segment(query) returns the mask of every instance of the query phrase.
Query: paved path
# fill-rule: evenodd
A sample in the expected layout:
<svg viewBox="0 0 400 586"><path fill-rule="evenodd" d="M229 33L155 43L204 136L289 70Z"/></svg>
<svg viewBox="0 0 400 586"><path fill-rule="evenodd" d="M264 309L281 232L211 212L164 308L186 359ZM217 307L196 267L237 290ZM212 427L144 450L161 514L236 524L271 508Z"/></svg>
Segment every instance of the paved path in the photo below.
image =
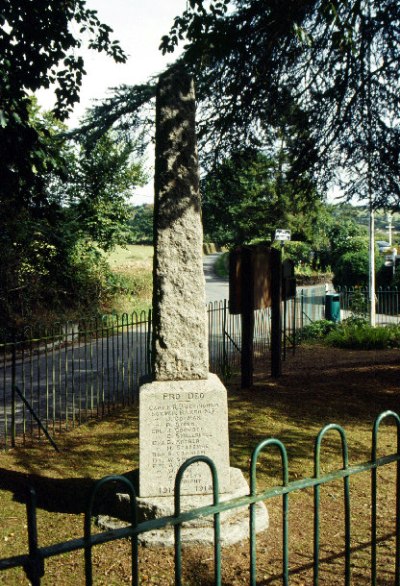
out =
<svg viewBox="0 0 400 586"><path fill-rule="evenodd" d="M203 257L203 264L206 286L205 284L206 294L206 302L208 303L216 301L221 301L229 298L229 285L228 278L224 279L221 278L216 275L213 268L217 258L222 254L220 253L213 253Z"/></svg>

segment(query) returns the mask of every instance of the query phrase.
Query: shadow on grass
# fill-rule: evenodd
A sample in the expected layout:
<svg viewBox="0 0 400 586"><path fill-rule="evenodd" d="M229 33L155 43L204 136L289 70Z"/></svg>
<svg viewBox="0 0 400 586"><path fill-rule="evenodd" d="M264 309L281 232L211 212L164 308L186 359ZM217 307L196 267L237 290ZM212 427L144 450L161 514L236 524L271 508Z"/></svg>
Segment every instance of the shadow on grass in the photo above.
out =
<svg viewBox="0 0 400 586"><path fill-rule="evenodd" d="M279 379L271 379L265 372L256 375L253 388L243 390L237 385L231 385L229 397L231 456L237 465L242 466L249 461L252 449L262 440L271 437L276 437L284 443L289 455L289 463L294 458L298 461L308 461L307 475L312 473L312 467L315 439L320 429L329 423L336 423L344 427L348 443L351 464L370 458L373 422L380 413L387 410L399 412L398 393L400 374L399 353L393 350L390 354L375 352L350 354L326 349L324 359L320 361L319 348L300 351L295 358L290 357L285 364L285 374ZM340 457L341 445L338 433L331 432L324 438L322 456L326 460ZM281 475L281 467L277 452L272 450L267 457L268 475ZM395 426L384 424L382 431L382 447L386 442L396 446Z"/></svg>
<svg viewBox="0 0 400 586"><path fill-rule="evenodd" d="M138 433L137 408L126 409L120 414L111 416L101 421L92 421L67 433L63 433L56 437L60 453L55 452L49 444L33 440L29 446L16 448L5 454L0 472L0 490L12 492L15 502L26 503L28 487L33 487L37 495L37 507L52 512L79 514L85 511L88 501L96 482L103 477L110 475L128 475L133 481L132 470L137 467ZM104 488L104 494L110 493L110 486ZM112 487L111 491L115 492L116 487ZM97 508L96 513L103 512Z"/></svg>
<svg viewBox="0 0 400 586"><path fill-rule="evenodd" d="M27 503L28 488L34 487L37 497L37 507L52 512L79 514L84 512L90 495L96 481L89 478L72 478L58 479L44 476L34 475L27 475L23 473L0 468L0 490L12 491L14 500L23 504Z"/></svg>

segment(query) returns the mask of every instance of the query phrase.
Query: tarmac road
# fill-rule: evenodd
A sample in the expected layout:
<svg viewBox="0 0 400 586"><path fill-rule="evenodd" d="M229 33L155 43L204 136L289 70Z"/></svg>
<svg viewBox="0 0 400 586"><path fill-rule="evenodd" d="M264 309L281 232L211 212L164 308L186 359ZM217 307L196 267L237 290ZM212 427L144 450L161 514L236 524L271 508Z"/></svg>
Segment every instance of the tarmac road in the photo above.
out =
<svg viewBox="0 0 400 586"><path fill-rule="evenodd" d="M217 301L221 301L229 298L229 285L228 278L223 279L215 274L213 267L218 257L222 253L213 253L203 257L203 267L205 278L206 303Z"/></svg>

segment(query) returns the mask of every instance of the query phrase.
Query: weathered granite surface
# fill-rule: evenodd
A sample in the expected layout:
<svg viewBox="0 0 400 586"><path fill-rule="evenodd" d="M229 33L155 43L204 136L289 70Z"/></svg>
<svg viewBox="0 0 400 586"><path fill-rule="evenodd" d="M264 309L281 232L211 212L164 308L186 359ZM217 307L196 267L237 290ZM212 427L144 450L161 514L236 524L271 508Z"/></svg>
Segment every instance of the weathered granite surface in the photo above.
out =
<svg viewBox="0 0 400 586"><path fill-rule="evenodd" d="M203 242L200 207L198 164L195 129L195 99L193 82L185 72L179 69L174 69L160 77L157 96L156 125L155 200L155 240L153 302L153 376L155 380L182 380L205 379L208 374L208 343L206 327L205 285L202 267L202 246Z"/></svg>
<svg viewBox="0 0 400 586"><path fill-rule="evenodd" d="M220 541L223 546L228 546L243 541L249 537L249 511L247 507L229 509L220 514L221 527ZM209 515L182 524L182 545L205 545L214 543L214 515ZM174 501L173 496L166 497L136 498L138 522L174 515ZM117 494L111 515L99 515L98 524L104 529L114 529L126 526L131 512L130 496L126 494ZM219 499L220 503L244 496L249 495L249 487L241 471L236 468L230 468L230 475L231 482L228 492L220 495ZM139 535L139 542L146 545L161 546L174 546L174 531L172 526L166 528L147 532ZM181 512L210 505L214 502L211 494L182 497L181 502ZM256 521L256 532L259 533L268 529L269 523L268 512L263 502L258 502L255 509Z"/></svg>
<svg viewBox="0 0 400 586"><path fill-rule="evenodd" d="M139 392L139 467L140 471L139 486L140 497L153 496L171 496L174 492L174 481L180 465L192 456L205 455L212 459L218 471L220 493L229 490L230 481L227 399L226 389L216 375L209 374L207 380L187 381L158 381L142 385ZM210 470L206 463L196 463L189 467L184 475L181 487L181 494L203 494L212 492L212 480Z"/></svg>

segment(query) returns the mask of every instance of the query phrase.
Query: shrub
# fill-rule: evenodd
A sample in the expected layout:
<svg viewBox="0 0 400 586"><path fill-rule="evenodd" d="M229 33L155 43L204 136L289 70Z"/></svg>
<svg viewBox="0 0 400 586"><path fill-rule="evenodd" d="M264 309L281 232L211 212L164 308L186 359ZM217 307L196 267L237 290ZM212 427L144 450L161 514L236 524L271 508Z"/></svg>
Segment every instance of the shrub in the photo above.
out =
<svg viewBox="0 0 400 586"><path fill-rule="evenodd" d="M360 316L351 316L341 323L337 324L327 320L319 320L304 327L299 334L300 341L320 341L330 346L349 349L367 350L371 350L395 348L400 348L400 325L396 325L384 327L371 327L364 317Z"/></svg>
<svg viewBox="0 0 400 586"><path fill-rule="evenodd" d="M369 322L365 316L361 315L353 314L341 322L341 327L361 327L365 326L369 324Z"/></svg>
<svg viewBox="0 0 400 586"><path fill-rule="evenodd" d="M368 251L361 250L354 252L348 252L342 255L334 268L334 274L333 283L335 287L349 287L366 286L368 282L368 272L369 260Z"/></svg>
<svg viewBox="0 0 400 586"><path fill-rule="evenodd" d="M143 310L147 310L151 305L152 291L152 271L147 268L140 267L139 269L131 269L130 272L110 272L107 276L106 285L102 299L102 309L103 313L115 313L120 314L134 311L139 312Z"/></svg>
<svg viewBox="0 0 400 586"><path fill-rule="evenodd" d="M365 246L364 248L356 249L346 252L338 259L333 268L334 274L333 283L335 287L364 287L368 285L369 263L369 250ZM391 277L383 263L383 259L376 249L375 254L375 268L377 283L378 286L385 286L389 284Z"/></svg>
<svg viewBox="0 0 400 586"><path fill-rule="evenodd" d="M353 315L347 320L353 319L355 320L360 319L364 321L364 323L368 323L366 318L369 312L370 303L367 296L364 291L362 291L359 289L355 289L349 297L348 304L349 309L351 310Z"/></svg>
<svg viewBox="0 0 400 586"><path fill-rule="evenodd" d="M373 327L366 323L359 322L355 324L354 319L352 322L344 323L334 331L330 332L326 338L326 343L331 346L343 348L365 350L372 350L394 348L400 347L400 326L377 327Z"/></svg>
<svg viewBox="0 0 400 586"><path fill-rule="evenodd" d="M304 327L300 332L300 336L301 340L311 341L316 340L322 341L328 334L330 332L338 327L336 323L328 320L318 320Z"/></svg>

